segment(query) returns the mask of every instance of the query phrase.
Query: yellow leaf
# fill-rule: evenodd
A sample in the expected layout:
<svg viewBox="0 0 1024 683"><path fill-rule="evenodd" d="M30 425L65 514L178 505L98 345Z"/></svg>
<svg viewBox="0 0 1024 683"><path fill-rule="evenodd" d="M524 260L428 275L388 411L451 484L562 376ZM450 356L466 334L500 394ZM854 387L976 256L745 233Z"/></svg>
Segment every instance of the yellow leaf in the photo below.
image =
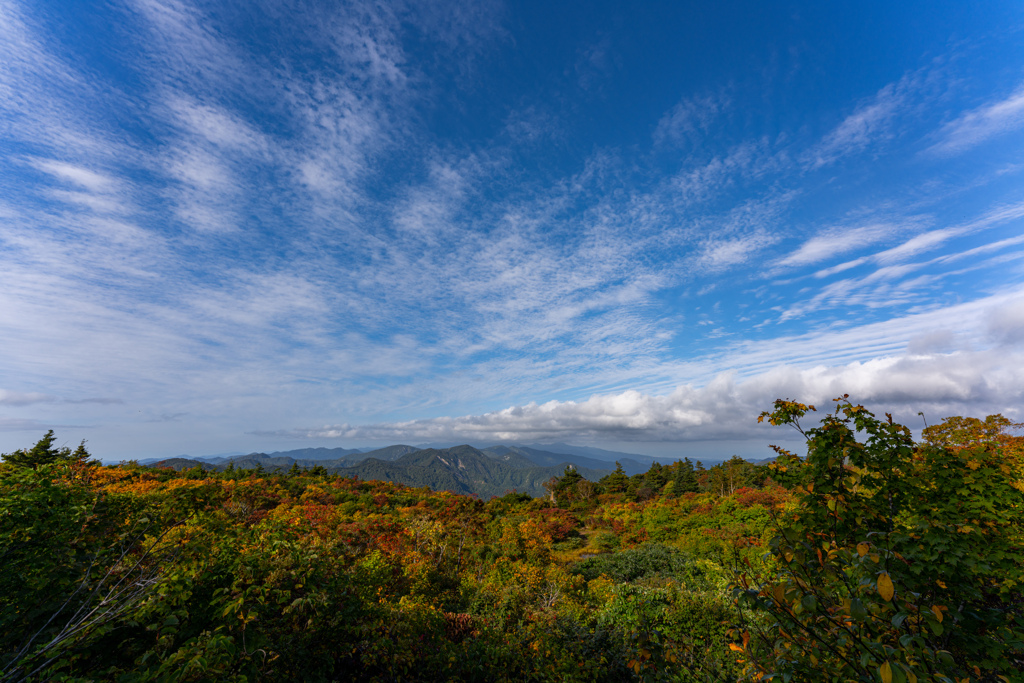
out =
<svg viewBox="0 0 1024 683"><path fill-rule="evenodd" d="M916 674L915 674L911 671L907 671L906 674L908 681L908 683L917 683L917 679Z"/></svg>
<svg viewBox="0 0 1024 683"><path fill-rule="evenodd" d="M869 545L865 542L857 544L857 551L859 556L864 557L867 553L869 549Z"/></svg>
<svg viewBox="0 0 1024 683"><path fill-rule="evenodd" d="M931 610L934 615L937 621L941 623L943 620L943 615L941 609L937 606L932 605Z"/></svg>
<svg viewBox="0 0 1024 683"><path fill-rule="evenodd" d="M883 683L892 683L892 672L890 664L888 662L884 662L879 669L880 676Z"/></svg>
<svg viewBox="0 0 1024 683"><path fill-rule="evenodd" d="M891 601L894 595L894 586L891 579L887 573L882 573L879 577L877 583L877 589L882 598L887 601Z"/></svg>
<svg viewBox="0 0 1024 683"><path fill-rule="evenodd" d="M945 589L947 587L945 583L944 582L940 580L936 580L937 585L941 588Z"/></svg>
<svg viewBox="0 0 1024 683"><path fill-rule="evenodd" d="M981 463L976 460L972 459L967 462L968 467L973 470L977 470L981 467Z"/></svg>
<svg viewBox="0 0 1024 683"><path fill-rule="evenodd" d="M729 646L730 650L735 651L742 652L743 648L740 646L734 643L730 643Z"/></svg>

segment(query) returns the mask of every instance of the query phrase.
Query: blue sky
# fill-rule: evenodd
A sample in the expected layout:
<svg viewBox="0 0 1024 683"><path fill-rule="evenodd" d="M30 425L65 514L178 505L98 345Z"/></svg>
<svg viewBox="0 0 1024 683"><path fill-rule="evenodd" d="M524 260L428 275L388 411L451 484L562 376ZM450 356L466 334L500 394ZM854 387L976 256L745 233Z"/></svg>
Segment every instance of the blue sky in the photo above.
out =
<svg viewBox="0 0 1024 683"><path fill-rule="evenodd" d="M29 445L51 426L69 444L84 438L104 458L420 442L566 441L661 455L759 455L782 436L755 422L777 396L824 404L841 393L907 420L999 412L1024 421L1024 7L1018 3L495 3L398 3L119 1L0 2L0 451Z"/></svg>

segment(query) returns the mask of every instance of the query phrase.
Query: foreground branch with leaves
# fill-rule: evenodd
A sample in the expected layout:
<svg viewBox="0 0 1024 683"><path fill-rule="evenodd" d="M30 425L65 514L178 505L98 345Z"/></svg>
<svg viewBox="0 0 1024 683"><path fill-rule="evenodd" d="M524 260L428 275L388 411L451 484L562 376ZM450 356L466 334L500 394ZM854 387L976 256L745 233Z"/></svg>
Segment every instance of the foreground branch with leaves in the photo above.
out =
<svg viewBox="0 0 1024 683"><path fill-rule="evenodd" d="M807 456L802 460L780 448L773 475L794 493L793 505L773 518L777 533L770 543L775 565L769 572L746 572L736 586L737 601L764 618L749 624L741 648L748 677L761 680L907 681L1019 681L1024 664L1024 439L1010 435L1011 423L996 415L985 421L957 417L925 430L923 443L914 443L910 430L887 417L883 420L843 397L817 427L804 431L798 420L814 407L778 400L774 411L761 415L773 424L795 426L807 439Z"/></svg>

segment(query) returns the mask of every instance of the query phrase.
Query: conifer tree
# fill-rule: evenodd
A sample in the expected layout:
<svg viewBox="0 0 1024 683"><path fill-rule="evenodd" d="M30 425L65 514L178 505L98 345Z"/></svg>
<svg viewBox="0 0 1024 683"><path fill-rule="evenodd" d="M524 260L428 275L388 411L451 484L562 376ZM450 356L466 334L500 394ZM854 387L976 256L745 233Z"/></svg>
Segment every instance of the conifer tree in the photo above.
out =
<svg viewBox="0 0 1024 683"><path fill-rule="evenodd" d="M663 467L659 462L654 462L649 469L644 478L645 484L655 492L660 492L667 482Z"/></svg>
<svg viewBox="0 0 1024 683"><path fill-rule="evenodd" d="M85 440L83 439L75 451L70 454L69 458L73 463L82 464L98 464L99 461L90 461L91 455L85 447Z"/></svg>
<svg viewBox="0 0 1024 683"><path fill-rule="evenodd" d="M699 491L699 485L693 465L689 458L684 458L684 460L677 463L676 474L674 480L673 493L677 496L684 493Z"/></svg>
<svg viewBox="0 0 1024 683"><path fill-rule="evenodd" d="M60 460L66 460L72 457L70 449L66 447L57 448L52 445L55 440L52 428L29 450L21 449L8 454L0 454L0 459L7 463L22 467L30 467L36 470L39 466L51 464ZM84 452L84 440L79 449Z"/></svg>
<svg viewBox="0 0 1024 683"><path fill-rule="evenodd" d="M602 479L600 483L604 485L606 491L610 493L620 493L626 490L629 484L629 479L625 473L620 463L616 461L616 468L613 472Z"/></svg>

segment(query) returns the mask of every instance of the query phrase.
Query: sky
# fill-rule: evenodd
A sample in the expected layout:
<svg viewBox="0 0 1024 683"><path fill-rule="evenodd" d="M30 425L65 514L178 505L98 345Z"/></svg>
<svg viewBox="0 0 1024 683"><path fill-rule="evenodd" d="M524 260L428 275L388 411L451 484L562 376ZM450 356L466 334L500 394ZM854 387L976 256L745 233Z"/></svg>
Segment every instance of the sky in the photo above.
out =
<svg viewBox="0 0 1024 683"><path fill-rule="evenodd" d="M1024 9L1019 2L416 2L194 2L190 0L0 1L0 453L31 445L48 429L106 459L417 443L567 442L662 456L769 456L768 445L793 437L755 420L780 397L827 409L840 394L917 428L952 414L1024 418Z"/></svg>

